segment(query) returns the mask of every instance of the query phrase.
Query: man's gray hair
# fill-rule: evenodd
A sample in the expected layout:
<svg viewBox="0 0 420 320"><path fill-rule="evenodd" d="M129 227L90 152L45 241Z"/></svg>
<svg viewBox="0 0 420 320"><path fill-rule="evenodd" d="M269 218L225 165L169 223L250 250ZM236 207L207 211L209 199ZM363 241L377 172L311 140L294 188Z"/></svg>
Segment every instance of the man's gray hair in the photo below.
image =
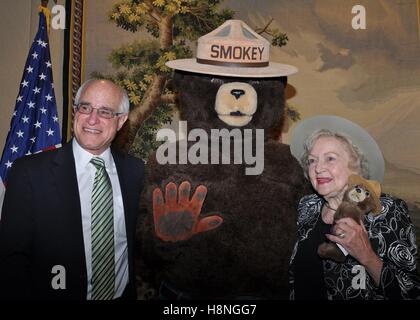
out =
<svg viewBox="0 0 420 320"><path fill-rule="evenodd" d="M303 167L305 176L308 178L308 173L309 163L308 159L311 151L315 143L319 138L324 137L332 137L336 139L341 142L344 147L347 151L350 157L349 168L356 171L363 177L366 179L369 179L368 163L364 155L360 149L352 142L351 138L341 133L334 133L327 129L321 129L312 133L304 142L304 151L300 160L302 168Z"/></svg>
<svg viewBox="0 0 420 320"><path fill-rule="evenodd" d="M121 87L114 83L121 91L122 98L118 108L118 112L122 112L126 115L129 111L130 104L129 102L129 98L125 89L121 88ZM85 88L85 87L94 82L102 80L112 81L111 80L103 79L97 79L93 78L86 81L80 86L76 94L74 104L76 107L79 103L80 97Z"/></svg>

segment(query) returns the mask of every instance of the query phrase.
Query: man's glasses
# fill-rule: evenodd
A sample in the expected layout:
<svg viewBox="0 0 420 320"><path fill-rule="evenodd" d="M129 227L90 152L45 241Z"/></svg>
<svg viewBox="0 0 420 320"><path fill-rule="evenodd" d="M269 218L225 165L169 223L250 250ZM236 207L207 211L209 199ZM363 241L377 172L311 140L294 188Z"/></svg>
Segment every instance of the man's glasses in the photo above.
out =
<svg viewBox="0 0 420 320"><path fill-rule="evenodd" d="M105 119L110 119L121 115L125 113L123 112L114 112L113 110L106 108L102 107L102 108L94 108L92 105L88 104L83 104L81 103L77 105L76 104L75 108L77 111L83 114L91 114L93 111L93 109L96 109L97 111L98 116Z"/></svg>

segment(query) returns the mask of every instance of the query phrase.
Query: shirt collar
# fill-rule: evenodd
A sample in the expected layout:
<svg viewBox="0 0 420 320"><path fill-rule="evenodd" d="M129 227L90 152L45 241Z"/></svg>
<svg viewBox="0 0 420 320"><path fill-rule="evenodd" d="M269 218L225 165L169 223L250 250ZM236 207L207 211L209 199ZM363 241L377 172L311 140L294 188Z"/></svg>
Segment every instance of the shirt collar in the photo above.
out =
<svg viewBox="0 0 420 320"><path fill-rule="evenodd" d="M75 160L76 166L80 168L86 168L90 161L93 157L99 157L103 159L105 163L105 167L109 170L113 171L115 166L114 163L110 149L111 148L107 148L103 153L99 155L95 155L87 151L83 148L80 145L75 138L74 138L72 142L73 152Z"/></svg>

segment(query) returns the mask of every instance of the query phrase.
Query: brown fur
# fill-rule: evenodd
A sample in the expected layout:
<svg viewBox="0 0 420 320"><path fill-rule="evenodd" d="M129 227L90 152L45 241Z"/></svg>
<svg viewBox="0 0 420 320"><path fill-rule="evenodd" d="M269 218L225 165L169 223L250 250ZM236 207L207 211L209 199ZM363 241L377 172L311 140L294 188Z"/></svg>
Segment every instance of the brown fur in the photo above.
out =
<svg viewBox="0 0 420 320"><path fill-rule="evenodd" d="M344 195L343 200L334 215L334 222L342 218L347 217L352 218L356 223L360 224L364 216L375 208L375 203L374 194L372 193L361 202L356 202L351 199L349 195L355 188L355 185L350 185ZM330 259L334 260L338 262L342 262L347 258L334 242L325 242L318 246L318 254L321 258L326 259ZM363 190L363 192L367 190L364 186L360 186Z"/></svg>
<svg viewBox="0 0 420 320"><path fill-rule="evenodd" d="M164 281L193 298L233 298L237 297L288 298L288 266L296 235L296 213L298 201L304 193L308 193L302 170L297 161L291 154L288 146L266 138L264 149L264 171L260 176L245 175L245 164L205 165L160 165L153 154L147 165L147 178L143 201L147 215L138 227L138 235L141 259L139 269L140 276L158 285ZM228 78L177 72L175 77L180 96L182 118L188 121L188 129L199 128L209 130L215 128L230 128L218 118L214 110L215 96L220 85L227 82L241 81L251 83L258 93L258 108L251 122L240 129L266 129L266 133L283 121L284 95L285 78L257 79ZM179 186L182 181L190 181L192 194L197 186L205 185L208 191L200 216L218 213L223 217L223 224L216 229L196 235L186 241L172 242L165 242L156 237L154 233L152 209L152 193L154 188L158 187L164 190L167 183L174 182Z"/></svg>

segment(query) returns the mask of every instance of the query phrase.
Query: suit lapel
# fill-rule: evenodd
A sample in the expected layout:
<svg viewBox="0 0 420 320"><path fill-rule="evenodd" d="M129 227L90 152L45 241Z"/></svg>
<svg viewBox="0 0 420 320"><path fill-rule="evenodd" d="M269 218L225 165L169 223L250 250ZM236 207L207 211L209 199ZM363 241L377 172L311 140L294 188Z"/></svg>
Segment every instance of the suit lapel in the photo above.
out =
<svg viewBox="0 0 420 320"><path fill-rule="evenodd" d="M53 162L52 170L55 184L61 198L63 207L69 212L76 212L81 213L80 202L78 187L75 164L72 149L72 144L68 143L61 148L57 153ZM81 214L76 215L72 214L80 220L80 227L81 225Z"/></svg>
<svg viewBox="0 0 420 320"><path fill-rule="evenodd" d="M81 279L81 284L80 293L82 298L85 299L87 290L87 281L86 260L85 256L82 218L78 185L74 157L71 142L64 145L58 151L53 160L52 170L53 178L53 182L57 191L57 195L60 200L60 213L63 217L63 222L67 223L65 235L71 239L66 239L71 245L66 246L69 256L74 260L74 268L80 269L78 273Z"/></svg>

